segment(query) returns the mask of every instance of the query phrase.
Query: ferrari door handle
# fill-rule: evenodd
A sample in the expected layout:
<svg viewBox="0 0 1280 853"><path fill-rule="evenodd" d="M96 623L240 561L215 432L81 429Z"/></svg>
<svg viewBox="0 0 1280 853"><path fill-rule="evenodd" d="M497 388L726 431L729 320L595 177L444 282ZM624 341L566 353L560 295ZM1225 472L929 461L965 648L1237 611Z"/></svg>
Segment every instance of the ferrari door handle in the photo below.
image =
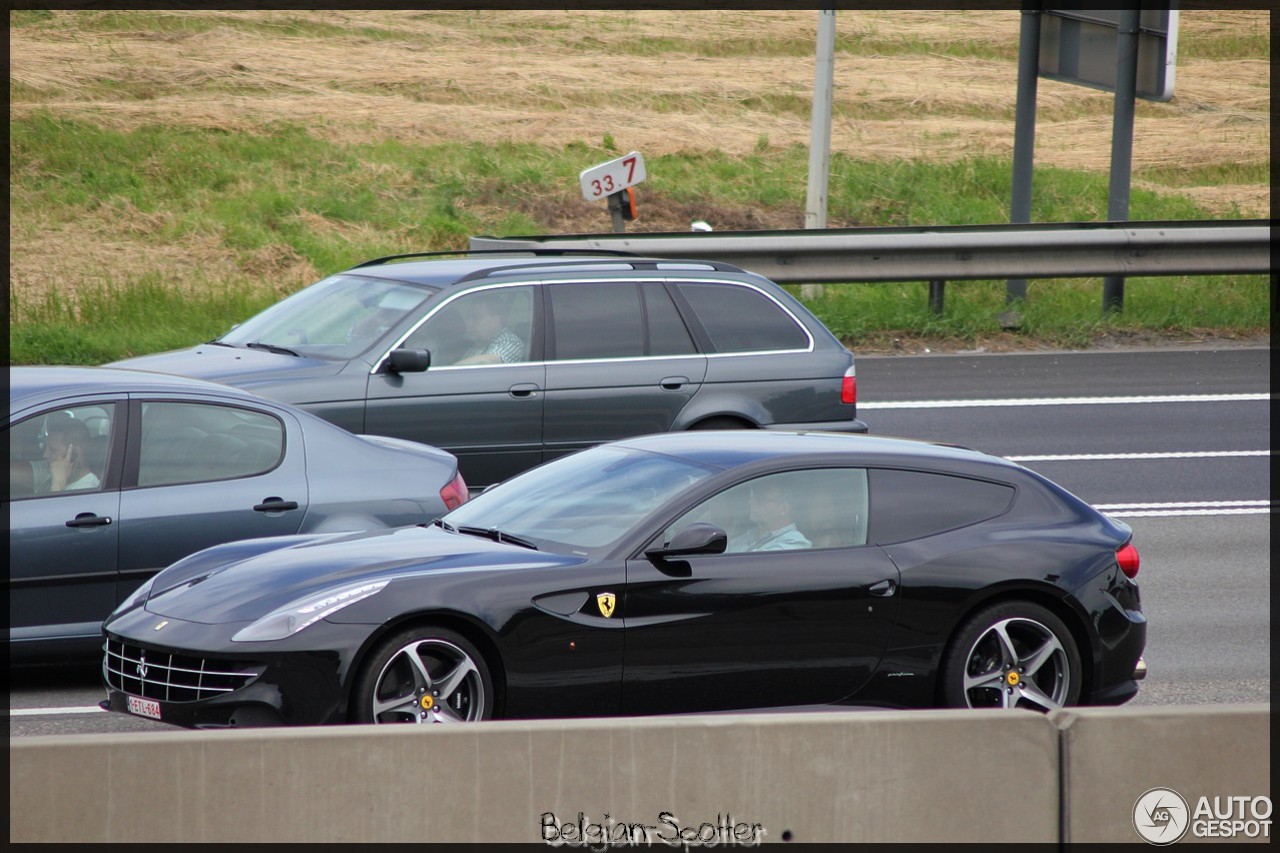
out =
<svg viewBox="0 0 1280 853"><path fill-rule="evenodd" d="M91 512L84 512L76 515L74 519L65 522L66 526L72 528L81 528L111 525L112 521L111 517L107 516L100 516Z"/></svg>
<svg viewBox="0 0 1280 853"><path fill-rule="evenodd" d="M254 506L254 510L260 512L279 512L298 509L299 505L296 501L286 501L278 497L268 497L261 503Z"/></svg>
<svg viewBox="0 0 1280 853"><path fill-rule="evenodd" d="M887 597L892 596L896 592L897 586L896 582L892 580L886 579L871 585L868 589L869 594L876 597Z"/></svg>
<svg viewBox="0 0 1280 853"><path fill-rule="evenodd" d="M689 377L679 376L673 376L662 379L659 386L665 390L678 390L690 382Z"/></svg>

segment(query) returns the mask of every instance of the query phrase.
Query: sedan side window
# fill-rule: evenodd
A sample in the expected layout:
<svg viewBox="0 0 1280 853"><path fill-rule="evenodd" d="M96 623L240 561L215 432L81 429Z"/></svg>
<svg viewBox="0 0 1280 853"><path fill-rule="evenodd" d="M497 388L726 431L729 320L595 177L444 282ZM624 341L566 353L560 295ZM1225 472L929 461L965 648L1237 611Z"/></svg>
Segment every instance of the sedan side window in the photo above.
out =
<svg viewBox="0 0 1280 853"><path fill-rule="evenodd" d="M10 458L10 499L77 491L96 491L101 489L105 480L114 419L114 404L73 407L46 412L23 421L9 428Z"/></svg>
<svg viewBox="0 0 1280 853"><path fill-rule="evenodd" d="M866 544L867 475L864 468L793 471L763 476L732 487L708 499L669 526L664 534L664 542L669 543L676 532L694 523L708 523L723 529L728 535L727 554L763 551L853 547Z"/></svg>
<svg viewBox="0 0 1280 853"><path fill-rule="evenodd" d="M221 480L255 475L271 470L279 463L284 451L284 426L272 415L238 407L189 403L143 402L138 483L141 487Z"/></svg>

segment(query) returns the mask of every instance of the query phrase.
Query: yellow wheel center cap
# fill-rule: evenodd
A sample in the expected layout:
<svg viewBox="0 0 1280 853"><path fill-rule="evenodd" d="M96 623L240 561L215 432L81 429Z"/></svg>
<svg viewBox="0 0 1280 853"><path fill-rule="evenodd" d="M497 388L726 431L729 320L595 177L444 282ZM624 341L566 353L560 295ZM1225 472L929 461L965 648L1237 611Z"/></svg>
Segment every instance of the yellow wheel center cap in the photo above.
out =
<svg viewBox="0 0 1280 853"><path fill-rule="evenodd" d="M1011 686L1015 686L1019 684L1020 680L1020 676L1018 672L1014 671L1010 671L1006 677L1007 684Z"/></svg>
<svg viewBox="0 0 1280 853"><path fill-rule="evenodd" d="M424 710L430 710L434 704L434 697L428 694L422 696L419 703L421 708Z"/></svg>

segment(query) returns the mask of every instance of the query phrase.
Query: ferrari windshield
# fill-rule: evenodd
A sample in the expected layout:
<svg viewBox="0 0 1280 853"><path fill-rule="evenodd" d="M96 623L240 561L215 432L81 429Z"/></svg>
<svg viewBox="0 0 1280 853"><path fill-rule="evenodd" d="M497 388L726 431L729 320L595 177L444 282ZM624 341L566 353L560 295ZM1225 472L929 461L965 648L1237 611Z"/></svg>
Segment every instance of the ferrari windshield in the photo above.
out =
<svg viewBox="0 0 1280 853"><path fill-rule="evenodd" d="M466 527L537 542L563 546L576 551L611 546L653 510L719 469L650 452L618 447L597 447L554 461L483 492L443 518L454 529Z"/></svg>
<svg viewBox="0 0 1280 853"><path fill-rule="evenodd" d="M370 348L438 290L431 287L349 274L338 274L325 279L286 298L234 328L216 341L223 345L264 348L286 354L348 360Z"/></svg>

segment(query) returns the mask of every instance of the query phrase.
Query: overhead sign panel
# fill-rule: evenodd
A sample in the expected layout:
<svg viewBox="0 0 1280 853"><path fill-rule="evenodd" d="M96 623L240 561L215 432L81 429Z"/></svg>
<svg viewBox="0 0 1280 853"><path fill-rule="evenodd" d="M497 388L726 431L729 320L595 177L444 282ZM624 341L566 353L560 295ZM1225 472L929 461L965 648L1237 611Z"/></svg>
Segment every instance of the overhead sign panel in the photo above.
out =
<svg viewBox="0 0 1280 853"><path fill-rule="evenodd" d="M1118 9L1080 10L1044 9L1040 30L1039 75L1046 78L1114 92L1116 80L1118 31L1121 13ZM1142 9L1139 28L1136 96L1147 100L1166 101L1172 98L1174 86L1178 13L1169 2L1167 9Z"/></svg>

